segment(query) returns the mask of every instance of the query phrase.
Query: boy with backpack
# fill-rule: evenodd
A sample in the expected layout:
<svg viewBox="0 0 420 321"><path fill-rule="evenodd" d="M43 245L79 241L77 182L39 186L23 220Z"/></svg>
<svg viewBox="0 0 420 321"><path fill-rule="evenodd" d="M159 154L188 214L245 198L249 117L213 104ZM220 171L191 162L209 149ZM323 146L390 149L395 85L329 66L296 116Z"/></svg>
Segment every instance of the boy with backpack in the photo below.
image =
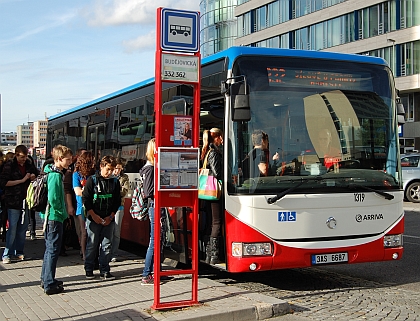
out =
<svg viewBox="0 0 420 321"><path fill-rule="evenodd" d="M72 151L66 146L58 145L53 148L53 154L54 164L49 164L45 166L44 171L47 175L47 183L48 203L46 209L41 214L44 218L44 227L45 249L41 275L41 285L47 295L51 295L60 293L64 291L63 282L55 279L56 267L61 247L63 232L63 222L68 216L66 207L63 183L63 170L68 168L72 160Z"/></svg>
<svg viewBox="0 0 420 321"><path fill-rule="evenodd" d="M104 280L111 280L115 278L110 272L110 267L111 251L114 228L114 221L115 215L121 203L120 190L120 184L117 178L112 175L116 164L115 158L111 156L105 156L101 159L100 166L100 170L95 174L88 178L82 194L82 199L87 215L86 223L87 235L86 254L84 266L87 280L95 278L93 273L95 260L98 256L98 250L100 250L99 263L100 277Z"/></svg>

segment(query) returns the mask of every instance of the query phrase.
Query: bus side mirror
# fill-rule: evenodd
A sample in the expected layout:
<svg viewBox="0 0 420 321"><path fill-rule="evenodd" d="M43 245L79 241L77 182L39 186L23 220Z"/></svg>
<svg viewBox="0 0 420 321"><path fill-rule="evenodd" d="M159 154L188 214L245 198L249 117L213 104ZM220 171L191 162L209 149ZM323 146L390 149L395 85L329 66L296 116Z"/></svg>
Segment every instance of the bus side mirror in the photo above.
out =
<svg viewBox="0 0 420 321"><path fill-rule="evenodd" d="M231 84L230 89L230 101L231 113L232 121L249 121L251 118L250 106L249 101L249 96L248 92L249 92L246 80L242 81L244 82L239 82Z"/></svg>
<svg viewBox="0 0 420 321"><path fill-rule="evenodd" d="M404 124L405 122L405 110L403 104L401 102L400 98L398 98L396 99L397 115L397 120L399 125Z"/></svg>

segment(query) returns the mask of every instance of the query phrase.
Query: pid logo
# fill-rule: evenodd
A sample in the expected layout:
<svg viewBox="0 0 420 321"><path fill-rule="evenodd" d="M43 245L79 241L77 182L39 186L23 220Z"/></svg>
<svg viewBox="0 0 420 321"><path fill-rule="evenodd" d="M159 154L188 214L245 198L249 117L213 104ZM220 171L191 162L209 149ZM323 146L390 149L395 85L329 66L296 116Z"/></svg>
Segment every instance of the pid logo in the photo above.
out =
<svg viewBox="0 0 420 321"><path fill-rule="evenodd" d="M284 211L282 212L278 212L278 221L281 222L292 222L296 221L296 212L294 211Z"/></svg>

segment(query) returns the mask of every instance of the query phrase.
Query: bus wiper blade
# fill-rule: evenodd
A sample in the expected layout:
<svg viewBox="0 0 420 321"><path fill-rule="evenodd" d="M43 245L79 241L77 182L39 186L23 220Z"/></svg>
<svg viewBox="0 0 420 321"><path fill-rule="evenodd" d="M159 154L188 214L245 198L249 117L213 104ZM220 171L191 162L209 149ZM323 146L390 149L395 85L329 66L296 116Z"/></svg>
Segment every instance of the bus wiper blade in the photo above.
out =
<svg viewBox="0 0 420 321"><path fill-rule="evenodd" d="M279 200L289 193L293 191L302 185L310 181L319 181L324 179L324 178L320 176L315 176L317 177L312 177L304 179L302 178L299 183L286 190L281 193L280 193L273 197L271 197L267 199L267 203L271 205ZM297 180L295 181L291 181L294 182L299 181Z"/></svg>
<svg viewBox="0 0 420 321"><path fill-rule="evenodd" d="M352 183L353 184L349 184L348 187L350 189L355 189L360 188L365 190L374 192L379 195L383 197L388 200L390 200L394 199L394 196L391 194L374 189L371 188L366 186Z"/></svg>

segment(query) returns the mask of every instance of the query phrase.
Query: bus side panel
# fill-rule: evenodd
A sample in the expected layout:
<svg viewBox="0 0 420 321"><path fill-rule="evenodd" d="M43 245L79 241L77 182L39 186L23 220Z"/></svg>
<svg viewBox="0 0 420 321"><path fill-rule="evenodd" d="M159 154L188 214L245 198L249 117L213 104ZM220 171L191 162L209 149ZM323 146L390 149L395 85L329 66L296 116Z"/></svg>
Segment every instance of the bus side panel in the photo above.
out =
<svg viewBox="0 0 420 321"><path fill-rule="evenodd" d="M146 247L148 246L150 233L149 234L150 226L149 220L140 221L131 217L130 210L131 202L131 198L125 198L124 209L124 215L122 220L121 233L121 239L122 239L138 244L140 244Z"/></svg>
<svg viewBox="0 0 420 321"><path fill-rule="evenodd" d="M357 263L394 260L393 255L398 254L397 259L401 259L403 252L403 247L391 248L384 248L384 236L380 236L375 240L364 244L362 239L361 244L356 246L311 249L292 247L273 241L247 225L238 220L233 216L226 212L226 227L228 232L226 233L227 267L229 272L246 272L250 271L249 267L252 262L257 265L256 271L275 269L294 268L308 267L313 266L311 262L312 256L318 254L339 253L348 252L348 264ZM263 257L265 256L241 257L233 257L231 246L232 242L270 242L273 246L273 256ZM404 217L402 216L397 224L389 230L386 234L402 234L404 230Z"/></svg>

